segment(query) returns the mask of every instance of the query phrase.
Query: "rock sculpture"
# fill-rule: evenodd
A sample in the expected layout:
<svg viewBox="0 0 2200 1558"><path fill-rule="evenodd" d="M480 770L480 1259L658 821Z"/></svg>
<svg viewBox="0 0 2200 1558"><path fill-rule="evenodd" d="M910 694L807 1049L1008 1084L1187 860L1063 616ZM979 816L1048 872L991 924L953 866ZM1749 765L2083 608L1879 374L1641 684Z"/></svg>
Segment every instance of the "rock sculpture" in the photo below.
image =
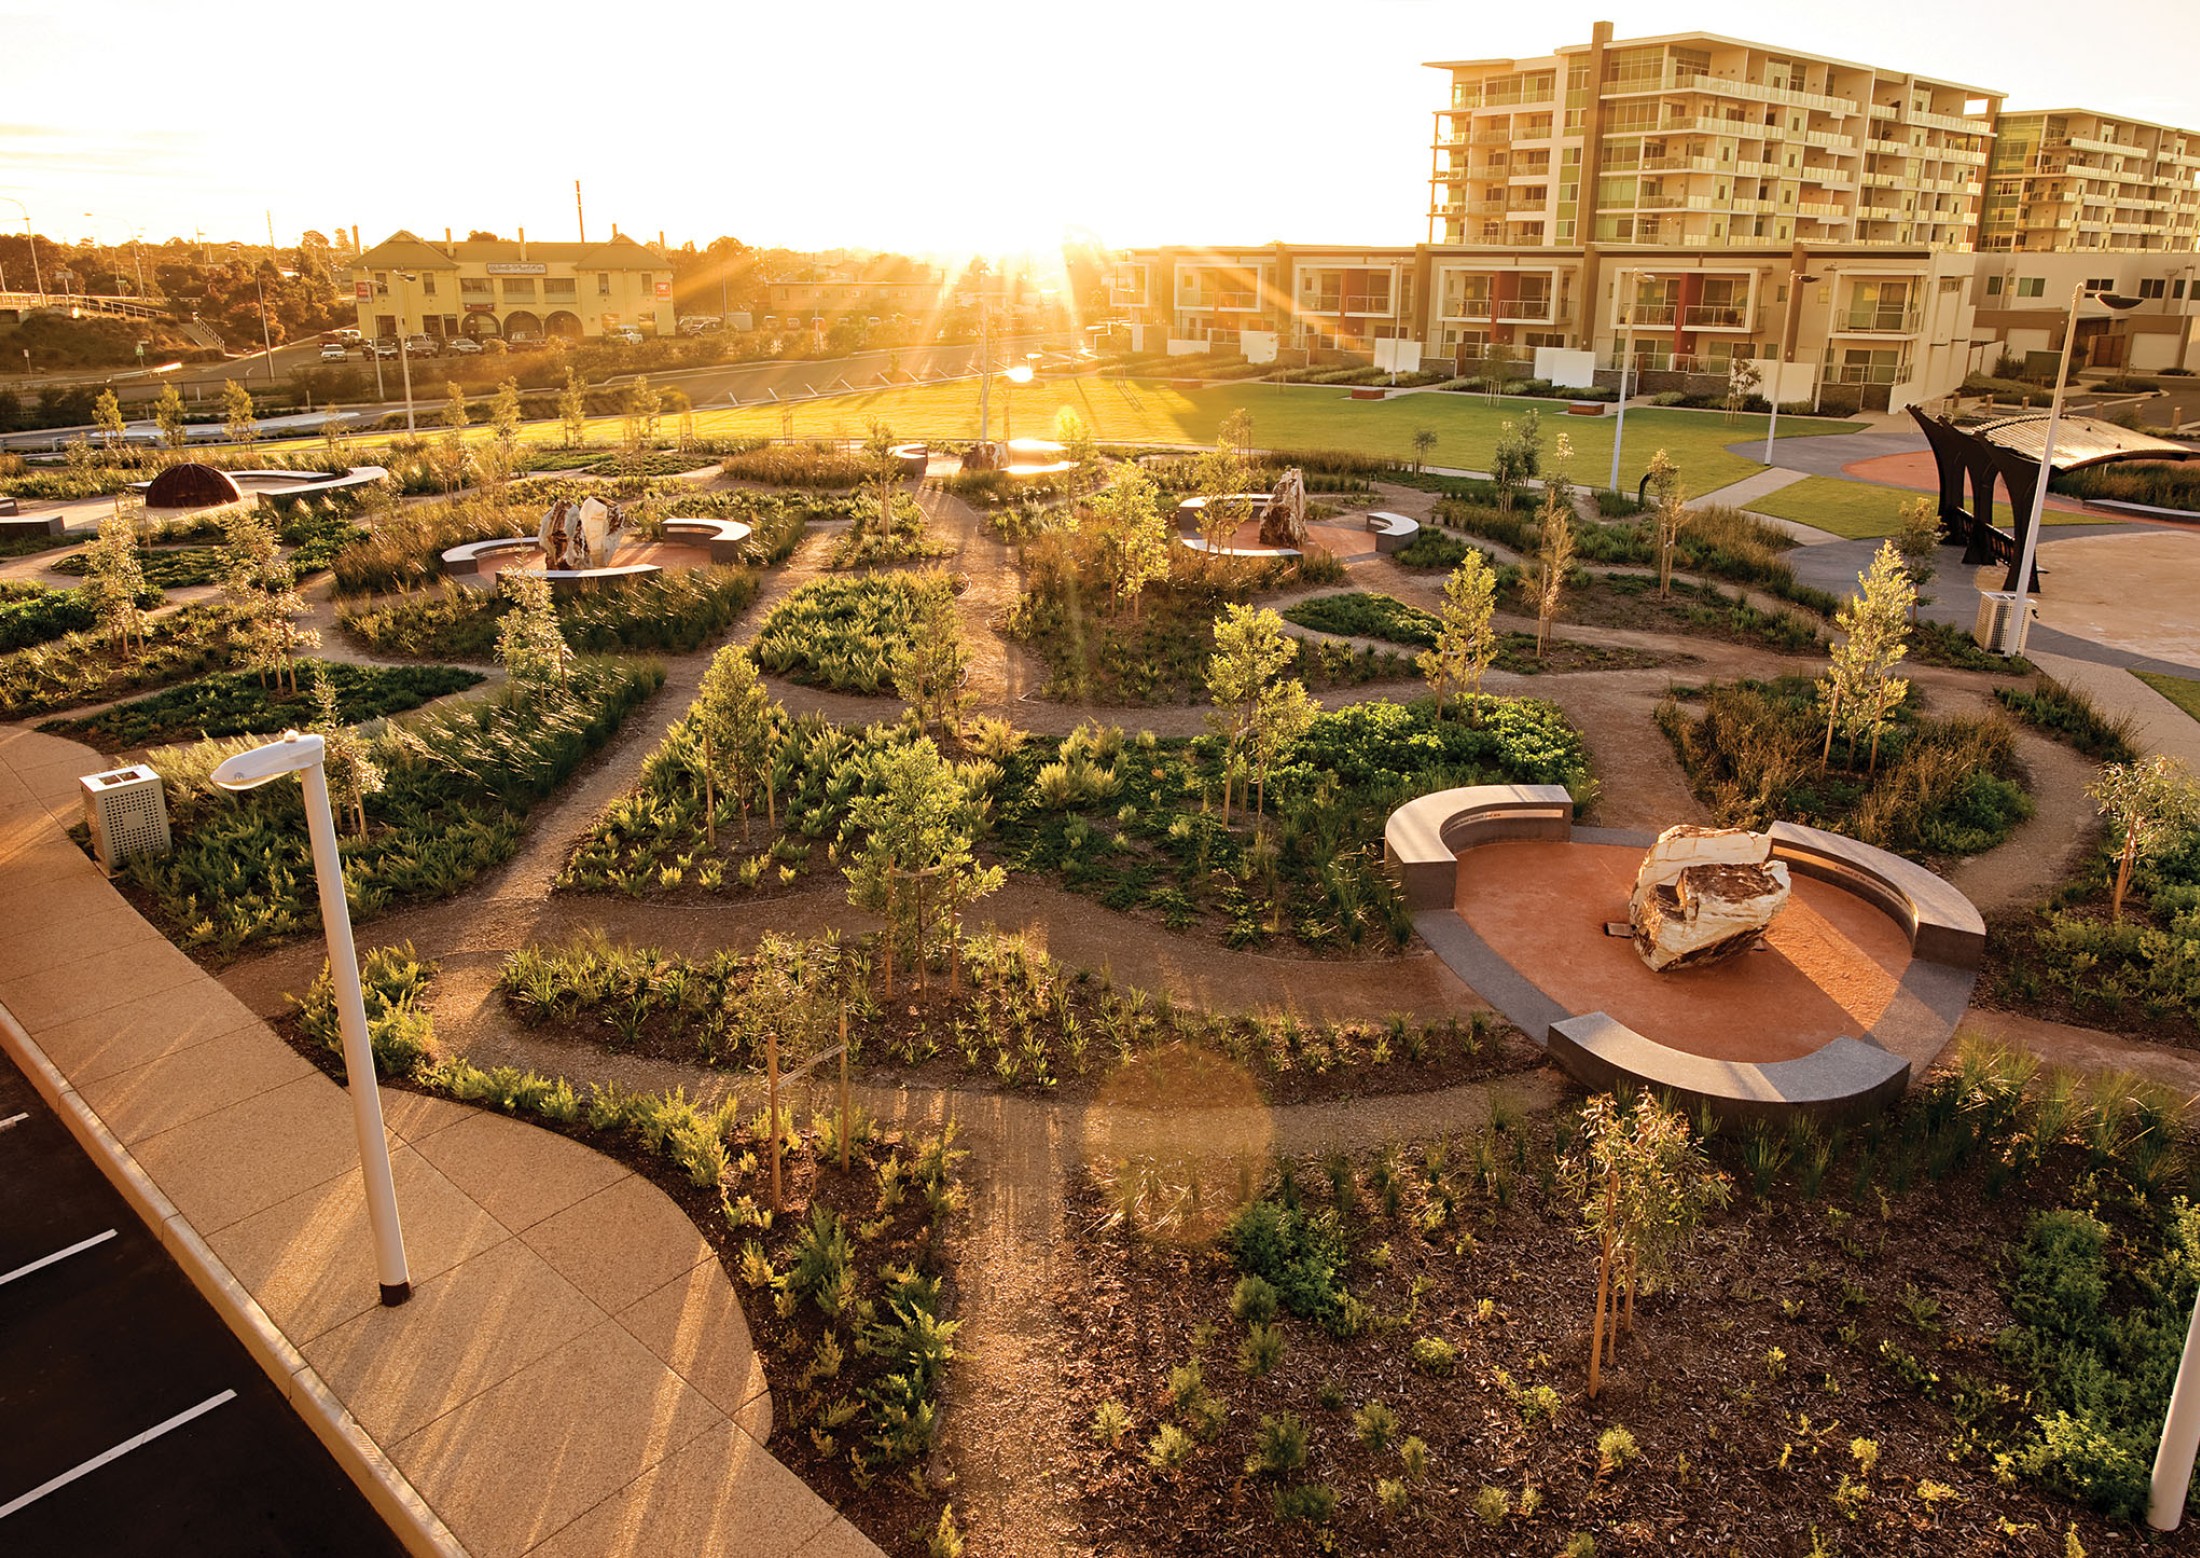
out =
<svg viewBox="0 0 2200 1558"><path fill-rule="evenodd" d="M1653 971L1707 967L1749 951L1789 900L1790 882L1786 862L1772 860L1769 836L1740 829L1716 829L1684 824L1665 830L1644 857L1630 901L1629 918L1637 951Z"/></svg>
<svg viewBox="0 0 2200 1558"><path fill-rule="evenodd" d="M1267 548L1303 549L1306 539L1306 495L1301 469L1294 467L1284 472L1260 513L1259 544Z"/></svg>

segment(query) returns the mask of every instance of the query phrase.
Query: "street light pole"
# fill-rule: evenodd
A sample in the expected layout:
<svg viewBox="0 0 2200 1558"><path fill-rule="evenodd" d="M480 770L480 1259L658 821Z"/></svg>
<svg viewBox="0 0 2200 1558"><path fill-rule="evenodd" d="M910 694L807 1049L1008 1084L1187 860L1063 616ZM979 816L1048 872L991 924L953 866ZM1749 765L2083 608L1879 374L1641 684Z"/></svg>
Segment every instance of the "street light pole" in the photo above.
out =
<svg viewBox="0 0 2200 1558"><path fill-rule="evenodd" d="M1781 395L1784 385L1784 368L1791 356L1800 307L1801 287L1816 280L1817 276L1803 273L1798 269L1790 272L1787 306L1783 322L1781 346L1774 365L1775 379L1770 397L1771 410L1762 464L1770 466L1774 463L1774 448Z"/></svg>
<svg viewBox="0 0 2200 1558"><path fill-rule="evenodd" d="M989 432L989 408L991 373L989 300L982 292L980 296L981 320L980 363L981 385L980 414L981 418L980 441L981 449L987 444Z"/></svg>
<svg viewBox="0 0 2200 1558"><path fill-rule="evenodd" d="M2024 646L2028 600L2045 500L2052 472L2052 458L2069 379L2080 309L2089 296L2116 310L2133 308L2139 300L2092 289L2082 280L2073 287L2064 341L2029 512L2029 520L2022 538L2011 611L2002 636L2002 653L2008 657L2020 654Z"/></svg>
<svg viewBox="0 0 2200 1558"><path fill-rule="evenodd" d="M395 272L400 284L400 310L397 321L400 349L400 358L406 404L407 427L408 437L415 434L415 410L409 370L409 339L406 329L409 304L409 284L414 278L411 273Z"/></svg>
<svg viewBox="0 0 2200 1558"><path fill-rule="evenodd" d="M0 196L17 206L23 215L34 274L34 287L43 305L46 295L37 254L35 231L25 203L14 197Z"/></svg>
<svg viewBox="0 0 2200 1558"><path fill-rule="evenodd" d="M1620 475L1625 416L1632 359L1632 341L1634 318L1634 300L1625 290L1633 273L1621 272L1620 277L1620 300L1622 304L1620 381L1618 391L1618 407L1608 487L1616 494L1620 489Z"/></svg>
<svg viewBox="0 0 2200 1558"><path fill-rule="evenodd" d="M295 772L301 780L344 1057L382 1304L401 1305L411 1296L409 1268L403 1240L333 816L324 768L325 746L322 736L289 731L276 742L231 757L215 768L213 782L234 791L250 789Z"/></svg>
<svg viewBox="0 0 2200 1558"><path fill-rule="evenodd" d="M2164 1430L2152 1471L2147 1521L2156 1531L2173 1531L2180 1525L2196 1460L2200 1455L2200 1298L2196 1300L2166 1416Z"/></svg>
<svg viewBox="0 0 2200 1558"><path fill-rule="evenodd" d="M268 378L271 388L274 380L271 337L264 288L264 275L256 269L255 277L263 326L263 345Z"/></svg>

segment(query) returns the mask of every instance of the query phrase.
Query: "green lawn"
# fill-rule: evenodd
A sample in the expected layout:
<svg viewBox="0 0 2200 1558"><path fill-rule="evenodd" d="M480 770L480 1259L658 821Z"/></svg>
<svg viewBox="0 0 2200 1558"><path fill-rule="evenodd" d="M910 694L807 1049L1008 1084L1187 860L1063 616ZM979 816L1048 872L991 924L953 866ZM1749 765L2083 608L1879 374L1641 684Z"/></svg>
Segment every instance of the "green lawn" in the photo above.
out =
<svg viewBox="0 0 2200 1558"><path fill-rule="evenodd" d="M2200 680L2142 671L2132 671L2134 675L2148 686L2168 699L2194 720L2200 720Z"/></svg>
<svg viewBox="0 0 2200 1558"><path fill-rule="evenodd" d="M997 383L994 395L995 428L1006 400L1017 433L1045 436L1062 406L1074 409L1104 442L1212 444L1224 419L1241 406L1251 411L1254 441L1263 447L1344 449L1411 459L1413 432L1425 426L1439 436L1430 463L1486 471L1501 425L1534 409L1542 414L1547 449L1563 431L1575 447L1571 473L1578 484L1599 486L1607 480L1616 416L1569 417L1559 401L1511 398L1492 405L1481 396L1445 393L1403 395L1380 401L1353 401L1343 387L1234 384L1178 390L1166 382L1080 375L1005 395ZM1692 491L1705 493L1763 469L1757 462L1727 452L1725 445L1763 438L1766 418L1663 408L1635 408L1628 413L1621 477L1631 488L1661 446L1680 467ZM794 437L861 437L874 420L909 438L968 438L976 433L978 390L975 380L864 391L791 406ZM784 436L788 406L765 405L696 414L699 434ZM1783 437L1856 431L1863 425L1844 422L1782 427Z"/></svg>
<svg viewBox="0 0 2200 1558"><path fill-rule="evenodd" d="M1900 511L1905 504L1930 494L1833 477L1809 476L1750 504L1750 511L1804 523L1851 540L1894 536L1900 529ZM2101 523L2099 516L2064 513L2049 508L2044 518L2047 525ZM1995 524L2008 529L2013 523L2013 515L2007 503L1996 503Z"/></svg>

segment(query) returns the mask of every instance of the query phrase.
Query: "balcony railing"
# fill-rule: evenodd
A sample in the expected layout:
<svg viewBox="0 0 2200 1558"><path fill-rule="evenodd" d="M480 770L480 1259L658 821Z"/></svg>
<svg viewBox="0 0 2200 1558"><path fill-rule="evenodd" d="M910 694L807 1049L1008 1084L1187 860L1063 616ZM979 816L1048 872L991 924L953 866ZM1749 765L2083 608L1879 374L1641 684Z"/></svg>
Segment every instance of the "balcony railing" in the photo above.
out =
<svg viewBox="0 0 2200 1558"><path fill-rule="evenodd" d="M1904 362L1890 365L1846 363L1828 366L1824 376L1824 383L1847 385L1889 385L1906 380L1910 375L1909 363Z"/></svg>
<svg viewBox="0 0 2200 1558"><path fill-rule="evenodd" d="M1670 326L1676 323L1678 316L1678 304L1639 304L1631 311L1631 323L1636 328ZM1622 325L1629 323L1630 319L1622 319Z"/></svg>
<svg viewBox="0 0 2200 1558"><path fill-rule="evenodd" d="M1517 298L1499 302L1496 306L1496 317L1501 323L1554 323L1552 299L1546 298Z"/></svg>
<svg viewBox="0 0 2200 1558"><path fill-rule="evenodd" d="M1852 308L1843 317L1842 329L1852 332L1868 332L1906 334L1915 334L1919 328L1920 314L1916 308Z"/></svg>
<svg viewBox="0 0 2200 1558"><path fill-rule="evenodd" d="M1682 310L1682 324L1688 329L1745 329L1749 327L1750 317L1747 307L1730 305L1691 305Z"/></svg>

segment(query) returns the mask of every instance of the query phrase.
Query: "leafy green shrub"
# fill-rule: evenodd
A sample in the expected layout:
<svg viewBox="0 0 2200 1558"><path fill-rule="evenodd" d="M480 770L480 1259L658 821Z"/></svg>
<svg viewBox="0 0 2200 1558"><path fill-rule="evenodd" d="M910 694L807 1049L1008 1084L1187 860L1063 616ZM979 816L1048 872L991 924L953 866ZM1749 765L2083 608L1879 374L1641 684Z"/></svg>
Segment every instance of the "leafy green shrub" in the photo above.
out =
<svg viewBox="0 0 2200 1558"><path fill-rule="evenodd" d="M1299 1521L1316 1525L1326 1524L1334 1517L1339 1501L1337 1492L1326 1484L1310 1483L1279 1488L1273 1495L1273 1509L1278 1521Z"/></svg>
<svg viewBox="0 0 2200 1558"><path fill-rule="evenodd" d="M1285 1338L1280 1328L1274 1325L1256 1322L1250 1326L1239 1348L1238 1363L1243 1372L1254 1378L1266 1377L1281 1362L1286 1348Z"/></svg>
<svg viewBox="0 0 2200 1558"><path fill-rule="evenodd" d="M1441 625L1435 616L1386 595L1354 592L1313 598L1292 605L1280 613L1287 621L1319 631L1345 636L1374 638L1420 648L1433 647Z"/></svg>
<svg viewBox="0 0 2200 1558"><path fill-rule="evenodd" d="M1301 1207L1265 1198L1247 1205L1229 1225L1224 1241L1241 1268L1270 1282L1284 1308L1341 1336L1358 1330L1342 1277L1351 1257L1345 1236L1333 1214L1310 1215Z"/></svg>
<svg viewBox="0 0 2200 1558"><path fill-rule="evenodd" d="M913 646L917 631L952 588L944 575L894 571L857 577L812 580L774 607L761 624L753 648L758 665L767 672L838 691L872 695L891 691L895 652Z"/></svg>
<svg viewBox="0 0 2200 1558"><path fill-rule="evenodd" d="M831 445L776 444L728 457L720 467L725 478L771 485L847 489L871 479L880 471L877 459L861 451L846 451Z"/></svg>
<svg viewBox="0 0 2200 1558"><path fill-rule="evenodd" d="M1467 544L1428 526L1423 526L1410 542L1391 555L1398 564L1411 569L1449 572L1454 570L1471 549Z"/></svg>
<svg viewBox="0 0 2200 1558"><path fill-rule="evenodd" d="M1448 1340L1438 1336L1423 1336L1415 1339L1410 1348L1410 1356L1415 1367L1428 1374L1439 1377L1448 1376L1456 1366L1457 1350Z"/></svg>
<svg viewBox="0 0 2200 1558"><path fill-rule="evenodd" d="M2181 461L2128 461L2096 466L2055 475L2050 490L2086 499L2100 499L2189 511L2200 511L2200 473Z"/></svg>
<svg viewBox="0 0 2200 1558"><path fill-rule="evenodd" d="M361 957L360 980L370 1043L378 1076L411 1080L435 1062L436 1046L433 1020L421 1003L438 965L420 960L410 942L403 945L371 948ZM329 1053L342 1055L343 1041L331 971L325 959L320 972L303 997L291 997L298 1010L298 1023L304 1035Z"/></svg>
<svg viewBox="0 0 2200 1558"><path fill-rule="evenodd" d="M335 688L340 720L353 725L411 710L426 702L469 689L485 680L479 673L445 666L379 667L313 660L301 662L301 690L295 694L263 684L251 673L219 671L141 699L118 704L82 719L50 721L40 728L83 740L111 752L185 740L274 733L311 724L315 711L313 685L324 680Z"/></svg>
<svg viewBox="0 0 2200 1558"><path fill-rule="evenodd" d="M0 719L24 719L82 704L108 702L208 672L226 669L237 657L229 609L218 605L193 605L147 622L143 652L131 657L117 657L105 636L90 630L0 656Z"/></svg>
<svg viewBox="0 0 2200 1558"><path fill-rule="evenodd" d="M556 600L559 623L569 645L583 653L638 652L689 653L724 634L755 597L759 577L747 568L715 566L607 581L601 589ZM447 582L437 589L367 606L347 607L338 613L340 628L377 655L484 660L494 657L498 624L511 607L510 598L500 592L470 589Z"/></svg>
<svg viewBox="0 0 2200 1558"><path fill-rule="evenodd" d="M0 653L10 652L94 628L98 617L81 591L70 589L45 590L34 586L32 593L0 599Z"/></svg>
<svg viewBox="0 0 2200 1558"><path fill-rule="evenodd" d="M220 571L222 555L217 549L200 547L182 548L144 547L139 552L140 563L146 583L156 589L175 589L206 585L214 582ZM53 563L52 571L74 577L85 577L89 571L89 555L81 552Z"/></svg>
<svg viewBox="0 0 2200 1558"><path fill-rule="evenodd" d="M1293 1413L1263 1415L1257 1427L1254 1451L1246 1458L1245 1467L1247 1475L1281 1477L1303 1468L1308 1461L1309 1437L1304 1422Z"/></svg>
<svg viewBox="0 0 2200 1558"><path fill-rule="evenodd" d="M1354 1412L1353 1419L1354 1431L1361 1444L1371 1451L1381 1452L1395 1439L1400 1423L1395 1412L1381 1401L1369 1401Z"/></svg>
<svg viewBox="0 0 2200 1558"><path fill-rule="evenodd" d="M1258 1275L1247 1275L1240 1278L1232 1293L1230 1308L1233 1318L1251 1325L1265 1324L1273 1319L1278 1307L1278 1296L1274 1287Z"/></svg>

